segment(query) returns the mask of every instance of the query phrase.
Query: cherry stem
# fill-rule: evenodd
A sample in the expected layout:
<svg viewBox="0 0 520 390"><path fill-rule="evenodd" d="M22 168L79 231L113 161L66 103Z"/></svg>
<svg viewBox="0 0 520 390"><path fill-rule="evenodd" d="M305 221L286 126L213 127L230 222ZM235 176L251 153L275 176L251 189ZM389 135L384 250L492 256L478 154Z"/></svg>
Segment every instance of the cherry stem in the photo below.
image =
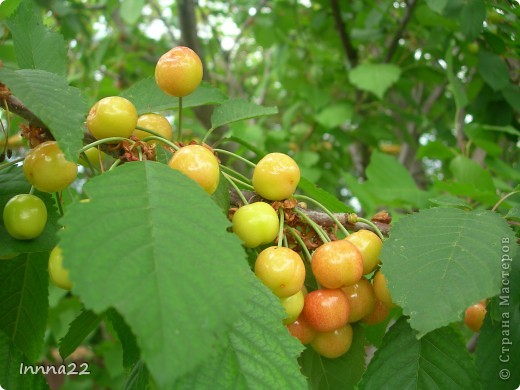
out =
<svg viewBox="0 0 520 390"><path fill-rule="evenodd" d="M180 142L181 142L182 138L182 117L183 99L181 95L178 99L179 104L178 105L178 130L177 141Z"/></svg>
<svg viewBox="0 0 520 390"><path fill-rule="evenodd" d="M31 187L29 191L29 194L32 195L34 193L35 189L33 185L31 185Z"/></svg>
<svg viewBox="0 0 520 390"><path fill-rule="evenodd" d="M160 134L150 129L139 126L134 127L139 130L141 130L145 132L150 133L150 134L161 138L161 140L168 140L165 138Z"/></svg>
<svg viewBox="0 0 520 390"><path fill-rule="evenodd" d="M58 209L61 216L65 215L64 214L63 206L62 205L61 198L59 192L55 192L56 201L58 205Z"/></svg>
<svg viewBox="0 0 520 390"><path fill-rule="evenodd" d="M143 161L143 156L142 149L139 145L137 148L138 151L139 161Z"/></svg>
<svg viewBox="0 0 520 390"><path fill-rule="evenodd" d="M157 140L162 142L173 148L175 150L179 150L180 148L179 146L174 143L170 141L165 138L158 136L150 136L143 138L141 141L145 142L151 140Z"/></svg>
<svg viewBox="0 0 520 390"><path fill-rule="evenodd" d="M247 188L251 190L254 190L253 186L241 180L223 172L221 173L226 176L230 179L234 181L236 183L238 183ZM238 190L239 194L239 196L242 195L242 191Z"/></svg>
<svg viewBox="0 0 520 390"><path fill-rule="evenodd" d="M121 160L120 159L116 159L116 161L112 164L108 170L109 171L110 171L116 168L121 162Z"/></svg>
<svg viewBox="0 0 520 390"><path fill-rule="evenodd" d="M496 210L501 203L511 196L516 194L520 193L520 191L516 190L518 191L513 191L505 195L495 204L491 210L492 211L496 211Z"/></svg>
<svg viewBox="0 0 520 390"><path fill-rule="evenodd" d="M132 140L127 138L121 137L108 137L110 138L106 138L98 140L86 145L82 148L80 149L80 153L82 153L91 148L102 144L109 143L119 142L123 141L127 141L131 143L131 144L135 144L135 141Z"/></svg>
<svg viewBox="0 0 520 390"><path fill-rule="evenodd" d="M327 215L331 217L331 218L340 230L347 236L350 234L347 229L343 226L336 216L330 211L322 204L316 200L310 197L303 195L294 195L294 199L295 198L299 200L308 201L314 204L323 210Z"/></svg>
<svg viewBox="0 0 520 390"><path fill-rule="evenodd" d="M381 240L382 241L384 241L384 237L380 230L379 229L376 224L375 224L371 221L361 217L355 216L356 221L354 222L361 222L366 224L373 228L374 230Z"/></svg>
<svg viewBox="0 0 520 390"><path fill-rule="evenodd" d="M202 143L206 143L207 138L208 138L215 129L215 127L211 127L206 133L203 139L202 138Z"/></svg>
<svg viewBox="0 0 520 390"><path fill-rule="evenodd" d="M312 257L308 249L298 233L295 229L289 226L287 226L287 228L290 233L296 240L302 249L305 258L309 263L310 265L312 258Z"/></svg>
<svg viewBox="0 0 520 390"><path fill-rule="evenodd" d="M89 168L92 172L95 172L95 169L92 164L90 160L84 151L83 150L80 154L81 156L86 162Z"/></svg>
<svg viewBox="0 0 520 390"><path fill-rule="evenodd" d="M220 168L228 172L228 173L236 176L241 180L250 184L250 179L238 172L233 169L222 164L220 164Z"/></svg>
<svg viewBox="0 0 520 390"><path fill-rule="evenodd" d="M224 177L229 183L236 191L238 195L243 203L243 205L245 205L249 204L242 192L238 187L234 180L237 180L225 172L221 172Z"/></svg>
<svg viewBox="0 0 520 390"><path fill-rule="evenodd" d="M284 210L281 206L278 211L279 211L279 229L277 246L280 247L282 246L284 236Z"/></svg>
<svg viewBox="0 0 520 390"><path fill-rule="evenodd" d="M225 154L233 157L238 159L254 168L257 167L255 166L257 165L250 161L245 158L227 150L223 149L213 149L215 152Z"/></svg>
<svg viewBox="0 0 520 390"><path fill-rule="evenodd" d="M320 238L323 243L326 243L331 241L330 239L325 232L320 226L307 216L307 215L297 208L294 208L295 212L309 225L313 228Z"/></svg>

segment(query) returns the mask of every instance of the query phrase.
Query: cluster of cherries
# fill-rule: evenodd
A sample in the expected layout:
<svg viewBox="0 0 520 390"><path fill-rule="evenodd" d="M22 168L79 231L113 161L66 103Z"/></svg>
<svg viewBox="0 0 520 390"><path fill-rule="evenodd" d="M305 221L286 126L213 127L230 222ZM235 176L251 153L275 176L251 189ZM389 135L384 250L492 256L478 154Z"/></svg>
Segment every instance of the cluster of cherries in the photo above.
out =
<svg viewBox="0 0 520 390"><path fill-rule="evenodd" d="M295 161L285 154L271 153L260 160L253 170L252 181L255 192L261 196L263 200L241 206L232 215L233 230L242 240L246 247L261 248L254 265L255 274L279 299L286 312L284 322L292 335L296 337L304 344L310 344L320 354L329 358L339 357L347 352L351 346L353 334L351 323L362 321L368 324L380 323L388 316L390 308L394 306L383 275L377 268L379 264L379 256L383 242L377 234L369 230L362 230L349 234L345 238L322 242L311 254L301 238L303 232L284 224L285 215L292 212L292 208L284 209L283 204L291 204L286 200L293 197L300 178L300 171ZM309 293L305 284L306 268L310 268L319 287ZM290 233L297 239L297 245L283 245ZM367 275L372 275L372 281L368 280ZM304 266L306 261L310 262L309 267Z"/></svg>
<svg viewBox="0 0 520 390"><path fill-rule="evenodd" d="M254 267L255 274L278 297L287 314L284 323L292 334L304 344L309 344L321 355L332 358L341 356L349 350L353 335L351 324L360 321L369 325L384 321L394 306L383 275L379 269L379 257L382 246L382 236L378 229L349 232L336 220L336 226L343 231L344 238L330 237L306 216L304 203L296 201L306 197L294 194L300 179L300 168L291 157L282 153L269 153L256 164L243 160L254 168L251 180L230 168L220 165L216 153L225 151L213 150L207 144L193 142L187 145L180 142L180 126L177 142L173 142L173 128L163 115L155 113L139 115L134 105L124 97L112 96L101 99L89 110L85 127L95 140L82 148L78 162L95 170L104 171L103 163L109 156L99 148L103 144L121 153L110 169L123 162L145 159L154 159L156 147L167 147L173 154L167 165L189 176L209 194L216 192L221 177L225 177L241 199L241 206L230 213L233 230L247 248L255 248L258 252ZM58 194L73 183L77 176L77 165L65 158L56 141L47 141L33 146L25 159L23 168L25 176L35 190ZM202 63L196 53L185 47L175 47L159 58L155 71L156 84L166 93L180 99L196 90L202 79ZM36 239L44 231L47 221L47 210L44 202L31 191L29 194L18 194L7 202L3 211L3 223L8 233L15 239L24 240ZM49 255L49 273L52 281L59 287L70 290L72 286L67 270L63 267L60 247L56 246ZM289 223L290 217L296 217L312 227L320 238L319 244L309 245L300 226ZM305 285L306 269L310 269L318 287L309 293ZM249 204L239 187L254 190L260 200ZM316 203L333 218L331 213L312 199L305 198Z"/></svg>

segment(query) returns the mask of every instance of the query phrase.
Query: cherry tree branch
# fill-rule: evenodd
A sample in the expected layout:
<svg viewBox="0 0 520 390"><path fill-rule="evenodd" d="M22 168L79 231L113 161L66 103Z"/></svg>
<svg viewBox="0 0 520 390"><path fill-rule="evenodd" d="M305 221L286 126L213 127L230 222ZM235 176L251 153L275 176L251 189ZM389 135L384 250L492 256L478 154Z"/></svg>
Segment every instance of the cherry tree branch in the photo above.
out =
<svg viewBox="0 0 520 390"><path fill-rule="evenodd" d="M341 10L339 0L332 0L330 1L336 26L346 57L349 69L356 66L358 61L358 52L354 47L351 40L347 30L346 25L343 20L341 14Z"/></svg>
<svg viewBox="0 0 520 390"><path fill-rule="evenodd" d="M298 209L307 215L312 220L324 228L330 228L335 226L335 222L329 215L324 212L303 208L298 206ZM349 222L349 218L354 214L348 213L333 213L338 220L347 230L356 231L364 229L374 231L374 229L367 224L361 222L357 222L353 224ZM252 191L242 190L242 194L249 203L252 203L263 200L259 195ZM390 231L390 223L383 222L373 219L372 221L378 228L384 236L388 236ZM230 205L233 207L240 207L243 203L240 197L235 190L230 190Z"/></svg>
<svg viewBox="0 0 520 390"><path fill-rule="evenodd" d="M400 24L400 25L388 47L387 56L386 54L385 62L390 62L397 49L399 41L402 37L405 30L412 16L414 11L417 4L417 0L411 0L407 3L406 12Z"/></svg>

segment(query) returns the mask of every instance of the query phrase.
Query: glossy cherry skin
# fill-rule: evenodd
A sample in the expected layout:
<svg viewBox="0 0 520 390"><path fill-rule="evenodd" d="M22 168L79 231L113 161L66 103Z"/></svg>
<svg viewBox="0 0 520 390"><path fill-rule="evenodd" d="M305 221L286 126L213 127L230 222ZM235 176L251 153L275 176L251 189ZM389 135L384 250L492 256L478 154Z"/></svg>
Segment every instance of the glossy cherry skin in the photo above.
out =
<svg viewBox="0 0 520 390"><path fill-rule="evenodd" d="M42 234L47 222L47 210L43 201L37 196L30 194L20 194L14 196L5 204L3 212L3 222L7 231L13 238L21 240L28 240L36 238Z"/></svg>
<svg viewBox="0 0 520 390"><path fill-rule="evenodd" d="M55 246L51 252L49 257L49 261L48 268L50 277L52 282L57 286L63 289L68 290L72 289L72 284L69 277L69 271L62 266L63 259L60 247Z"/></svg>
<svg viewBox="0 0 520 390"><path fill-rule="evenodd" d="M366 316L362 318L361 322L362 322L368 325L375 325L380 323L386 320L391 310L385 304L378 300L377 299L375 304L374 309L371 313Z"/></svg>
<svg viewBox="0 0 520 390"><path fill-rule="evenodd" d="M310 326L319 332L329 332L344 326L348 321L350 309L347 297L341 289L320 289L308 293L305 297L304 307L302 313L303 316Z"/></svg>
<svg viewBox="0 0 520 390"><path fill-rule="evenodd" d="M173 130L171 125L167 119L163 115L152 113L139 116L137 122L137 126L148 129L153 131L166 140L171 141L173 136ZM143 139L147 137L153 136L154 134L139 129L135 129L132 134L134 136L140 139ZM148 144L159 143L163 143L155 139L152 139L147 141Z"/></svg>
<svg viewBox="0 0 520 390"><path fill-rule="evenodd" d="M353 233L346 237L345 239L355 245L361 254L363 259L363 274L365 275L371 273L380 262L379 259L382 247L382 242L378 235L371 231L363 229Z"/></svg>
<svg viewBox="0 0 520 390"><path fill-rule="evenodd" d="M219 162L215 155L207 148L203 146L194 144L185 146L175 152L173 156L168 163L170 167L180 171L196 182L210 195L214 193L218 187L220 176Z"/></svg>
<svg viewBox="0 0 520 390"><path fill-rule="evenodd" d="M288 155L280 153L270 153L263 157L257 164L253 172L252 180L255 191L264 198L270 200L283 200L289 198L294 192L300 180L300 170L296 162Z"/></svg>
<svg viewBox="0 0 520 390"><path fill-rule="evenodd" d="M481 302L473 305L467 308L464 314L464 322L466 326L474 332L479 332L483 324L487 311L486 306Z"/></svg>
<svg viewBox="0 0 520 390"><path fill-rule="evenodd" d="M299 254L289 248L283 247L272 246L263 250L258 256L255 263L254 271L258 278L276 295L281 298L288 297L295 294L302 289L303 284L305 280L305 266Z"/></svg>
<svg viewBox="0 0 520 390"><path fill-rule="evenodd" d="M161 56L156 65L155 72L155 79L158 86L167 94L178 97L182 97L191 94L201 83L203 76L203 67L200 58L192 49L182 46L178 46L170 50Z"/></svg>
<svg viewBox="0 0 520 390"><path fill-rule="evenodd" d="M319 354L327 358L337 358L348 352L352 344L353 336L353 330L350 324L343 325L344 326L329 332L317 332L311 344L312 348Z"/></svg>
<svg viewBox="0 0 520 390"><path fill-rule="evenodd" d="M283 321L283 324L287 325L295 321L298 317L302 311L304 304L304 297L302 289L295 294L291 296L284 298L280 298L281 305L283 306L286 312L287 316Z"/></svg>
<svg viewBox="0 0 520 390"><path fill-rule="evenodd" d="M393 302L388 288L386 278L380 270L375 273L373 280L373 286L376 297L379 300L388 307L392 308L396 306Z"/></svg>
<svg viewBox="0 0 520 390"><path fill-rule="evenodd" d="M319 247L313 252L311 264L313 273L319 283L324 287L332 289L354 284L359 281L362 276L363 270L363 261L360 253L353 243L343 240L327 242Z"/></svg>
<svg viewBox="0 0 520 390"><path fill-rule="evenodd" d="M372 285L369 280L362 278L354 285L342 287L342 290L347 296L350 308L349 323L357 322L374 311L377 300Z"/></svg>
<svg viewBox="0 0 520 390"><path fill-rule="evenodd" d="M311 343L317 333L315 329L310 326L301 314L295 321L287 325L286 326L292 336L297 338L304 345Z"/></svg>
<svg viewBox="0 0 520 390"><path fill-rule="evenodd" d="M66 160L64 155L56 141L47 141L30 150L24 161L23 169L26 179L37 189L44 192L58 192L63 190L69 186L77 177L77 165L70 161Z"/></svg>
<svg viewBox="0 0 520 390"><path fill-rule="evenodd" d="M246 247L253 248L263 244L268 244L273 242L279 233L279 220L278 215L271 205L264 202L256 202L241 207L236 211L232 218L232 222L233 230L243 242Z"/></svg>
<svg viewBox="0 0 520 390"><path fill-rule="evenodd" d="M111 137L119 137L128 138L135 129L137 123L138 115L136 108L130 101L122 97L116 96L111 96L102 99L95 103L90 110L86 122L87 130L97 139L103 139Z"/></svg>

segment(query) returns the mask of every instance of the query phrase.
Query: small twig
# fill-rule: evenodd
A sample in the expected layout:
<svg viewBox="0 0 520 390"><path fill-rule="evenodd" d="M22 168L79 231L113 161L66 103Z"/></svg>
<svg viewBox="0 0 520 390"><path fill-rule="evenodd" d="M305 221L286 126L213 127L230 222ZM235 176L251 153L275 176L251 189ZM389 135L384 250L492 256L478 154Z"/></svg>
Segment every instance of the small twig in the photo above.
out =
<svg viewBox="0 0 520 390"><path fill-rule="evenodd" d="M337 30L341 40L346 57L348 67L352 68L356 66L358 62L358 52L354 47L351 40L344 22L341 15L341 10L340 5L338 0L332 0L330 1Z"/></svg>
<svg viewBox="0 0 520 390"><path fill-rule="evenodd" d="M402 37L405 30L412 16L418 0L410 0L407 4L405 16L403 18L398 29L388 47L388 50L385 59L386 63L390 62L398 47L399 41Z"/></svg>

